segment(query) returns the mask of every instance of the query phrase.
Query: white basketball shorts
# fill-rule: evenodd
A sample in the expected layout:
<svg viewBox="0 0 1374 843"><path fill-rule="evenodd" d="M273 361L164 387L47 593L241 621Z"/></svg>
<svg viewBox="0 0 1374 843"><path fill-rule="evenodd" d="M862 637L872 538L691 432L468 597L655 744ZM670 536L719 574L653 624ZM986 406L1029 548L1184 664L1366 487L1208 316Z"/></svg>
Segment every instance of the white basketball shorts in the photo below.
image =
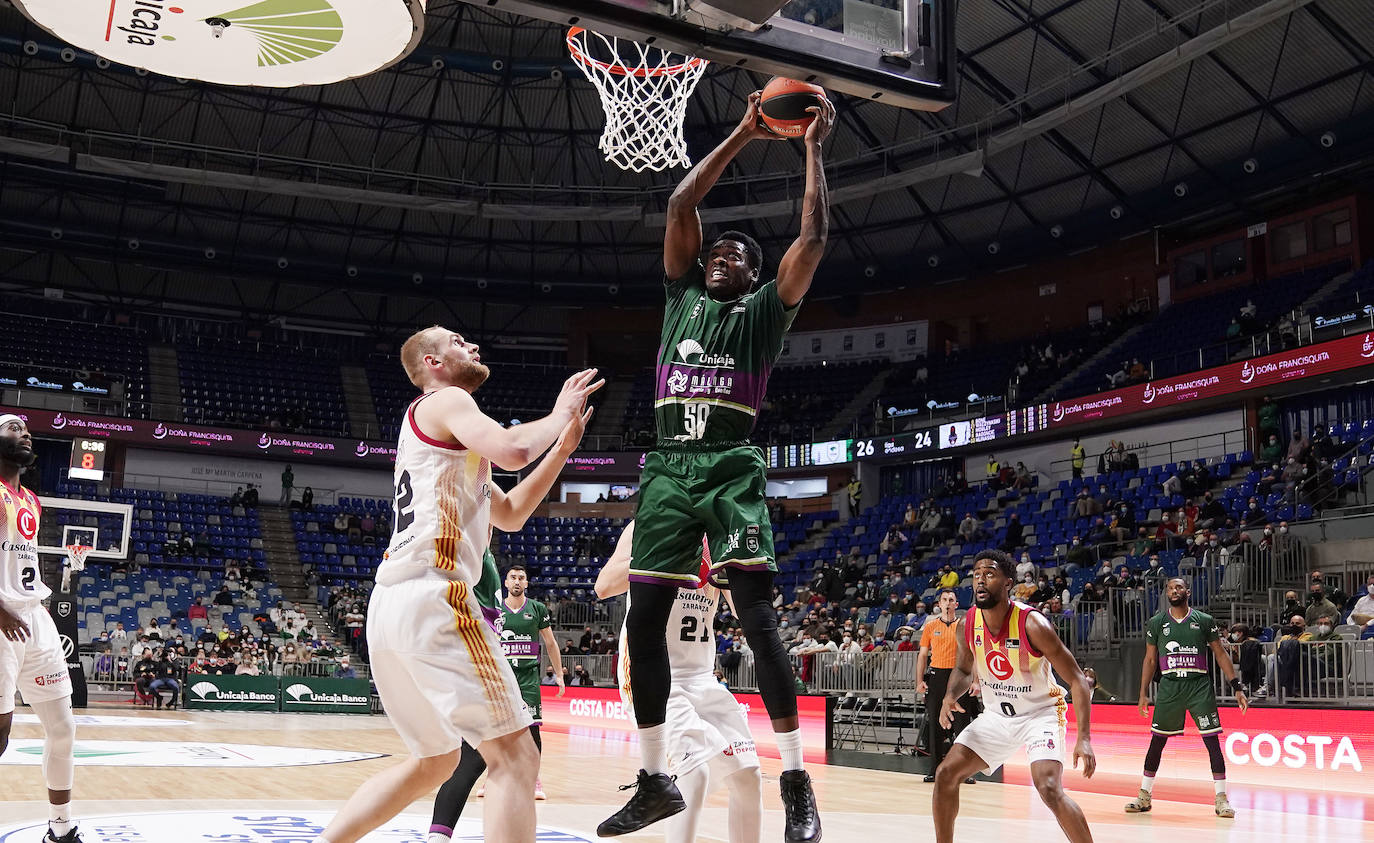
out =
<svg viewBox="0 0 1374 843"><path fill-rule="evenodd" d="M466 583L434 577L374 587L366 623L372 675L387 714L413 756L429 757L457 750L465 739L471 746L527 728L533 723L509 664L504 659L497 634L484 619L480 608Z"/></svg>
<svg viewBox="0 0 1374 843"><path fill-rule="evenodd" d="M1062 764L1066 730L1064 705L1013 717L1008 717L989 709L972 721L955 740L955 744L962 744L979 756L987 765L983 772L990 775L1024 746L1029 761L1056 761Z"/></svg>
<svg viewBox="0 0 1374 843"><path fill-rule="evenodd" d="M0 638L0 715L14 711L16 688L20 691L26 704L49 701L71 696L72 689L61 638L49 613L39 604L18 613L29 628L29 638L21 643Z"/></svg>

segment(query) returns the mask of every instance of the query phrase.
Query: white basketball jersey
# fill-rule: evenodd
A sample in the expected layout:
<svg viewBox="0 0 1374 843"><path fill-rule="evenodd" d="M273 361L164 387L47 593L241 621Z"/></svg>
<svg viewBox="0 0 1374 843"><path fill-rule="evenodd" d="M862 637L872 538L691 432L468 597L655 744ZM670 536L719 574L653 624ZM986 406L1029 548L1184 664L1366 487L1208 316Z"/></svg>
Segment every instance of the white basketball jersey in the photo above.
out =
<svg viewBox="0 0 1374 843"><path fill-rule="evenodd" d="M427 395L409 405L399 438L394 472L395 492L393 537L377 572L376 581L383 586L433 575L435 571L444 577L475 585L482 576L483 554L490 541L490 461L460 444L445 443L428 437L419 430L414 417L415 408Z"/></svg>
<svg viewBox="0 0 1374 843"><path fill-rule="evenodd" d="M37 546L38 529L41 506L35 494L21 486L17 491L0 482L0 517L4 518L0 526L0 602L11 612L26 611L36 606L52 593L42 581Z"/></svg>
<svg viewBox="0 0 1374 843"><path fill-rule="evenodd" d="M703 585L697 589L679 588L666 627L667 648L671 675L675 681L712 675L715 665L715 649L713 623L719 592L705 580L709 571L708 551L704 544L702 566L700 576ZM619 646L620 676L623 692L628 696L629 688L628 632L622 623ZM627 615L629 607L629 595L627 594Z"/></svg>

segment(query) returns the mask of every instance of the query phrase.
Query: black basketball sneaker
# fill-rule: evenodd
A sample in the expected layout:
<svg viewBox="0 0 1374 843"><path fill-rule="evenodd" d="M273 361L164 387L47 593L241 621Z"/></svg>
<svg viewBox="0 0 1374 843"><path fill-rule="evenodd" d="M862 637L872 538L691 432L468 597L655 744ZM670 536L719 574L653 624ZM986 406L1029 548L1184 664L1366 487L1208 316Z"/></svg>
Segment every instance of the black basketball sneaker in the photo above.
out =
<svg viewBox="0 0 1374 843"><path fill-rule="evenodd" d="M622 786L621 790L635 788L636 792L625 806L598 826L597 832L600 837L613 837L638 831L658 821L681 812L687 807L673 779L665 774L650 774L640 769L635 784Z"/></svg>
<svg viewBox="0 0 1374 843"><path fill-rule="evenodd" d="M785 820L785 843L820 843L822 839L822 828L809 774L802 770L789 770L782 773L780 777L781 796L784 804Z"/></svg>

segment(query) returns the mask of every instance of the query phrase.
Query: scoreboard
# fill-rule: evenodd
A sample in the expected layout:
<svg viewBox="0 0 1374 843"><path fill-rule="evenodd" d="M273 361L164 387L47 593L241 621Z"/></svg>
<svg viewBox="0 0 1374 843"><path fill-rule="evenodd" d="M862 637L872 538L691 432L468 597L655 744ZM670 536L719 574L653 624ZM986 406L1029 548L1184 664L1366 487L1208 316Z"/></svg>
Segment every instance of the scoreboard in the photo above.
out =
<svg viewBox="0 0 1374 843"><path fill-rule="evenodd" d="M784 469L845 464L853 461L855 454L855 440L849 439L822 442L769 446L767 449L768 469Z"/></svg>
<svg viewBox="0 0 1374 843"><path fill-rule="evenodd" d="M85 480L102 481L105 476L104 470L108 441L101 439L86 439L78 438L73 441L68 475L72 478Z"/></svg>

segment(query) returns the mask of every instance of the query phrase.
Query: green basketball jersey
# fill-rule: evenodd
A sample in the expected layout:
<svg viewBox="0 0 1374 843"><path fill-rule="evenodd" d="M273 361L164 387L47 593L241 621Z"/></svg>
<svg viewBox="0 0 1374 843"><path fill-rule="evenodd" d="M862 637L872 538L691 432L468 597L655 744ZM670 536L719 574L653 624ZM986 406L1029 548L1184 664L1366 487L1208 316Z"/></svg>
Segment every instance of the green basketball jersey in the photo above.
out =
<svg viewBox="0 0 1374 843"><path fill-rule="evenodd" d="M478 583L473 586L472 592L487 622L499 633L500 628L498 624L500 616L498 605L500 598L501 579L492 553L489 548L484 551L482 573Z"/></svg>
<svg viewBox="0 0 1374 843"><path fill-rule="evenodd" d="M664 284L667 298L656 367L654 416L660 441L715 443L739 443L747 440L754 426L772 368L781 351L783 336L791 325L798 308L786 308L779 298L775 280L731 302L716 302L706 293L704 265L698 260L683 277Z"/></svg>
<svg viewBox="0 0 1374 843"><path fill-rule="evenodd" d="M531 706L537 706L540 700L540 658L541 644L540 631L551 627L548 609L542 602L527 598L524 605L518 610L511 610L503 600L500 607L502 614L501 639L504 655L510 663L526 703Z"/></svg>
<svg viewBox="0 0 1374 843"><path fill-rule="evenodd" d="M1193 608L1183 621L1174 620L1167 606L1149 620L1146 627L1146 641L1158 648L1159 669L1162 676L1178 678L1208 674L1209 668L1208 651L1210 642L1220 640L1214 618Z"/></svg>

